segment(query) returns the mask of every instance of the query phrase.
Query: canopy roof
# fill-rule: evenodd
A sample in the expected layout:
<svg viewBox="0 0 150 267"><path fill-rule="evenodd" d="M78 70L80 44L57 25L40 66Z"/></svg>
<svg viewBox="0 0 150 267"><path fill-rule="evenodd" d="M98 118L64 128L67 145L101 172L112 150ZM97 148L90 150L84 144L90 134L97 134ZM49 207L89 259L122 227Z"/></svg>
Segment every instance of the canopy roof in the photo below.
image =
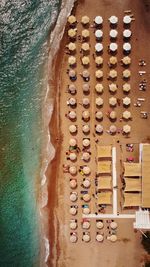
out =
<svg viewBox="0 0 150 267"><path fill-rule="evenodd" d="M126 177L130 177L141 176L141 164L139 163L132 163L124 162L124 169L125 167L124 176Z"/></svg>
<svg viewBox="0 0 150 267"><path fill-rule="evenodd" d="M149 208L150 206L150 145L148 144L143 144L142 147L142 207Z"/></svg>
<svg viewBox="0 0 150 267"><path fill-rule="evenodd" d="M141 193L124 193L124 199L125 197L124 202L124 207L131 207L136 206L134 207L141 206Z"/></svg>
<svg viewBox="0 0 150 267"><path fill-rule="evenodd" d="M111 189L111 176L106 176L108 177L99 177L98 180L98 189Z"/></svg>
<svg viewBox="0 0 150 267"><path fill-rule="evenodd" d="M126 187L125 188L125 192L128 192L133 191L131 192L135 191L139 191L140 192L142 190L141 185L141 179L137 178L138 179L132 178L125 178Z"/></svg>
<svg viewBox="0 0 150 267"><path fill-rule="evenodd" d="M97 167L97 173L100 174L111 174L111 161L100 161L102 162L98 162Z"/></svg>
<svg viewBox="0 0 150 267"><path fill-rule="evenodd" d="M102 193L98 193L98 204L101 204L99 205L104 204L110 205L111 203L111 199L112 193L110 192L100 192Z"/></svg>
<svg viewBox="0 0 150 267"><path fill-rule="evenodd" d="M100 158L105 158L110 157L108 158L112 157L111 150L112 149L111 146L97 146L97 157Z"/></svg>

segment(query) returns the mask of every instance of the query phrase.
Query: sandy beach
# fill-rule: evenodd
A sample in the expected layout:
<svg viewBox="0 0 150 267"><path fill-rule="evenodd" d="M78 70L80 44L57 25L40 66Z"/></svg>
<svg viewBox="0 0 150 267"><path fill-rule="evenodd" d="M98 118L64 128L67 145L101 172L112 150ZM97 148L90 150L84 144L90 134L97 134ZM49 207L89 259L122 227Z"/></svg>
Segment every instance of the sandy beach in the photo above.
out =
<svg viewBox="0 0 150 267"><path fill-rule="evenodd" d="M77 107L73 109L67 106L67 101L71 96L67 91L68 85L71 84L67 71L69 69L68 62L69 55L66 52L66 45L70 42L67 33L69 28L68 23L55 63L55 77L52 85L57 89L54 93L55 102L53 115L50 125L50 131L53 144L56 150L56 155L49 168L47 174L50 178L49 181L49 200L48 204L49 214L50 248L51 254L48 263L49 266L62 267L80 267L85 265L88 267L95 267L99 266L104 267L142 267L145 253L142 248L140 243L141 239L141 232L133 230L133 219L116 219L117 226L117 240L114 244L107 239L110 229L108 220L103 220L104 226L100 232L104 235L104 240L101 244L95 240L97 231L96 224L96 219L89 220L91 225L89 230L91 239L88 243L82 241L83 230L82 227L82 209L83 201L81 198L82 185L83 176L79 173L75 176L63 172L63 165L76 166L78 170L82 165L88 165L91 170L90 177L91 181L91 185L87 192L92 196L89 206L93 214L97 211L93 194L95 193L95 184L94 180L97 163L95 159L96 153L97 145L108 145L115 146L117 151L117 171L118 187L121 188L120 176L122 172L122 163L131 155L126 150L126 143L132 143L136 146L132 155L136 163L139 157L138 144L142 142L149 142L150 138L149 134L150 118L146 119L141 118L141 111L150 112L149 97L149 91L139 91L139 82L144 78L149 82L150 55L148 49L147 50L150 40L149 34L150 24L148 20L149 16L150 8L145 6L146 1L135 0L132 4L129 0L121 1L117 0L114 2L110 0L86 0L84 1L79 1L77 6L73 12L78 20L77 29L77 36L81 36L81 33L84 28L81 23L82 16L87 15L90 19L90 24L87 28L90 33L90 38L88 42L90 45L90 51L89 55L90 63L87 69L90 73L90 94L84 95L82 88L84 81L80 75L84 68L81 63L81 41L77 38L75 42L77 47L75 55L77 62L76 67L73 69L77 71L77 79L74 83L77 89L77 94L74 96L77 101ZM122 89L124 82L122 75L124 68L120 63L123 56L122 48L123 44L122 33L124 29L122 22L125 10L130 10L135 20L132 21L131 26L132 36L130 41L132 48L130 55L132 61L130 66L131 76L129 82L131 86L131 90L128 95L125 95ZM109 33L110 27L108 19L111 15L116 15L119 20L117 27L118 35L117 40L118 50L116 55L118 62L115 68L118 74L115 82L118 86L117 92L114 94L109 93L108 86L111 82L108 78L109 69L108 63L110 56L108 52L108 46L110 43ZM81 152L77 155L77 159L74 163L67 159L66 151L68 151L69 141L72 137L68 129L72 123L78 126L77 134L73 135L82 151L82 138L89 138L91 156L89 162L85 164L82 159ZM97 14L103 16L103 38L102 42L104 47L102 56L104 60L102 68L97 68L93 57L94 47L96 43L93 26L93 20ZM121 101L126 96L130 97L131 103L129 107L125 109L123 105L117 104L114 109L109 107L109 97L115 97ZM104 90L103 94L99 95L95 92L95 86L97 82L95 78L95 71L99 69L103 70L103 78L100 82L104 85ZM78 207L78 212L76 216L70 216L69 209L72 204L69 198L71 191L76 191L78 195L78 199L76 203ZM127 138L121 132L111 135L107 132L113 123L118 129L122 129L123 125L128 124L131 126L131 131ZM69 225L71 219L76 219L78 223L78 228L74 231L78 234L78 239L76 243L70 243L70 229ZM95 118L95 112L99 110L103 112L103 119L101 123L104 129L103 134L99 135L95 133L95 125L98 124ZM127 210L122 208L123 201L121 191L118 190L118 213L132 213L136 211L132 209ZM144 76L140 77L138 71L141 70L138 63L140 59L146 59L146 67L144 68L147 72ZM112 123L106 115L110 109L115 111L117 115L116 121ZM77 118L75 122L70 121L65 114L72 110L76 111ZM130 111L132 115L132 120L126 122L122 119L122 113L126 110ZM77 178L78 185L75 190L70 189L69 182L72 177ZM82 118L82 112L86 110L90 111L90 121L85 123ZM95 104L96 97L101 97L104 102L103 107L98 109ZM82 104L83 97L90 99L90 107L84 108ZM83 134L82 126L86 124L90 125L90 131L87 135ZM133 106L137 102L137 98L146 98L140 107ZM112 213L112 205L106 207L105 212Z"/></svg>

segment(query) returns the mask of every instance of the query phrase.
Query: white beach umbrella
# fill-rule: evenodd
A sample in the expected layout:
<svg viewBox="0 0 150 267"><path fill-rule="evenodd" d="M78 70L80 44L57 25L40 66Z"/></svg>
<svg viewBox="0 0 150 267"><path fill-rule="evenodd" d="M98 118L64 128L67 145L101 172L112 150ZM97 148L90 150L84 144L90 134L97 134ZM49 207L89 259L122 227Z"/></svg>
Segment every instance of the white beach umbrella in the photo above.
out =
<svg viewBox="0 0 150 267"><path fill-rule="evenodd" d="M97 97L95 102L97 106L102 106L104 101L103 100L101 97Z"/></svg>
<svg viewBox="0 0 150 267"><path fill-rule="evenodd" d="M102 93L104 88L102 84L98 83L97 83L95 87L96 92L98 93Z"/></svg>
<svg viewBox="0 0 150 267"><path fill-rule="evenodd" d="M70 111L68 115L70 119L75 119L76 117L76 112L74 111Z"/></svg>
<svg viewBox="0 0 150 267"><path fill-rule="evenodd" d="M123 22L126 24L130 24L132 20L130 16L128 15L127 15L123 17Z"/></svg>
<svg viewBox="0 0 150 267"><path fill-rule="evenodd" d="M75 175L77 172L77 167L75 166L70 166L69 169L70 174Z"/></svg>
<svg viewBox="0 0 150 267"><path fill-rule="evenodd" d="M91 171L89 166L84 166L83 169L83 173L86 175L90 174Z"/></svg>
<svg viewBox="0 0 150 267"><path fill-rule="evenodd" d="M70 125L69 128L70 133L76 133L77 131L77 126L75 125Z"/></svg>
<svg viewBox="0 0 150 267"><path fill-rule="evenodd" d="M76 91L76 86L74 84L70 84L69 87L69 89L70 93L74 94Z"/></svg>
<svg viewBox="0 0 150 267"><path fill-rule="evenodd" d="M89 188L91 184L90 180L87 179L83 181L83 185L85 188Z"/></svg>
<svg viewBox="0 0 150 267"><path fill-rule="evenodd" d="M110 17L109 20L111 24L117 24L118 22L118 17L113 15L113 16Z"/></svg>
<svg viewBox="0 0 150 267"><path fill-rule="evenodd" d="M82 228L85 229L89 229L90 227L90 222L86 221L84 221L82 225Z"/></svg>
<svg viewBox="0 0 150 267"><path fill-rule="evenodd" d="M132 34L131 30L127 29L126 28L123 32L123 37L128 38L130 38Z"/></svg>
<svg viewBox="0 0 150 267"><path fill-rule="evenodd" d="M125 133L129 133L131 130L131 126L127 125L124 125L123 128L123 132Z"/></svg>
<svg viewBox="0 0 150 267"><path fill-rule="evenodd" d="M85 15L85 16L82 17L81 22L84 26L85 25L89 23L90 21L89 17Z"/></svg>
<svg viewBox="0 0 150 267"><path fill-rule="evenodd" d="M96 239L98 242L102 242L104 239L103 235L99 234L96 235Z"/></svg>
<svg viewBox="0 0 150 267"><path fill-rule="evenodd" d="M90 213L90 209L88 207L84 207L86 208L83 208L83 214L88 215Z"/></svg>
<svg viewBox="0 0 150 267"><path fill-rule="evenodd" d="M110 46L109 47L112 52L113 52L117 51L118 47L119 46L115 43L110 43Z"/></svg>
<svg viewBox="0 0 150 267"><path fill-rule="evenodd" d="M110 238L111 243L112 242L116 242L117 240L117 236L115 235L111 235Z"/></svg>
<svg viewBox="0 0 150 267"><path fill-rule="evenodd" d="M95 59L96 66L97 64L98 66L103 64L103 58L101 56L97 56Z"/></svg>
<svg viewBox="0 0 150 267"><path fill-rule="evenodd" d="M77 235L75 233L74 235L70 235L70 242L75 243L77 242Z"/></svg>
<svg viewBox="0 0 150 267"><path fill-rule="evenodd" d="M130 105L131 101L132 100L128 97L124 97L126 98L123 98L123 105L127 105L126 106Z"/></svg>
<svg viewBox="0 0 150 267"><path fill-rule="evenodd" d="M117 115L116 117L116 112L115 111L111 111L109 115L110 119L116 119Z"/></svg>
<svg viewBox="0 0 150 267"><path fill-rule="evenodd" d="M123 78L128 78L126 79L130 78L131 74L131 71L128 69L127 69L123 71Z"/></svg>
<svg viewBox="0 0 150 267"><path fill-rule="evenodd" d="M114 29L110 30L110 33L109 34L111 38L116 38L118 34L118 31Z"/></svg>
<svg viewBox="0 0 150 267"><path fill-rule="evenodd" d="M90 158L90 154L88 152L84 152L82 156L82 158L84 161L88 161Z"/></svg>
<svg viewBox="0 0 150 267"><path fill-rule="evenodd" d="M128 92L131 90L131 85L129 83L125 83L123 86L123 91Z"/></svg>
<svg viewBox="0 0 150 267"><path fill-rule="evenodd" d="M111 83L110 85L109 83L109 88L110 92L114 92L113 93L117 91L117 85L113 83Z"/></svg>
<svg viewBox="0 0 150 267"><path fill-rule="evenodd" d="M85 202L89 202L91 199L90 195L86 193L86 194L83 195L83 199Z"/></svg>
<svg viewBox="0 0 150 267"><path fill-rule="evenodd" d="M90 118L90 114L88 110L84 110L82 113L82 118L86 120ZM88 100L89 100L89 99L88 98Z"/></svg>
<svg viewBox="0 0 150 267"><path fill-rule="evenodd" d="M117 71L113 69L114 70L110 70L109 72L109 76L111 79L115 79L117 76Z"/></svg>
<svg viewBox="0 0 150 267"><path fill-rule="evenodd" d="M98 123L95 127L95 131L98 133L102 133L103 131L103 126L99 124Z"/></svg>
<svg viewBox="0 0 150 267"><path fill-rule="evenodd" d="M131 112L126 110L126 111L123 112L123 116L122 117L127 120L131 118Z"/></svg>
<svg viewBox="0 0 150 267"><path fill-rule="evenodd" d="M82 75L84 78L88 78L90 75L89 71L87 70L83 70Z"/></svg>
<svg viewBox="0 0 150 267"><path fill-rule="evenodd" d="M129 43L124 43L123 46L123 50L127 52L131 50L131 44Z"/></svg>
<svg viewBox="0 0 150 267"><path fill-rule="evenodd" d="M75 230L77 227L77 223L75 221L71 221L73 222L70 222L70 228L71 230Z"/></svg>
<svg viewBox="0 0 150 267"><path fill-rule="evenodd" d="M101 30L96 30L95 33L95 37L98 38L102 38L103 36L103 31Z"/></svg>
<svg viewBox="0 0 150 267"><path fill-rule="evenodd" d="M89 240L91 239L89 234L84 234L83 237L83 241L87 242L91 241Z"/></svg>
<svg viewBox="0 0 150 267"><path fill-rule="evenodd" d="M115 106L117 103L117 99L115 97L111 97L110 99L109 97L109 103L111 106Z"/></svg>
<svg viewBox="0 0 150 267"><path fill-rule="evenodd" d="M71 161L73 161L77 159L77 155L73 152L71 153L70 153L69 157Z"/></svg>
<svg viewBox="0 0 150 267"><path fill-rule="evenodd" d="M103 49L103 44L101 43L96 43L95 48L96 52L101 52Z"/></svg>
<svg viewBox="0 0 150 267"><path fill-rule="evenodd" d="M73 180L70 180L70 188L75 189L77 186L77 181L75 179L71 179Z"/></svg>
<svg viewBox="0 0 150 267"><path fill-rule="evenodd" d="M116 222L111 222L110 226L111 228L112 229L116 229L117 227L118 226Z"/></svg>
<svg viewBox="0 0 150 267"><path fill-rule="evenodd" d="M84 83L86 84L83 84L82 89L83 87L83 92L89 92L90 88L89 84L88 83Z"/></svg>
<svg viewBox="0 0 150 267"><path fill-rule="evenodd" d="M68 18L68 20L69 24L73 24L77 22L75 21L77 21L75 16L74 15L70 15Z"/></svg>
<svg viewBox="0 0 150 267"><path fill-rule="evenodd" d="M72 97L70 98L69 99L69 103L72 107L73 106L76 104L76 99Z"/></svg>
<svg viewBox="0 0 150 267"><path fill-rule="evenodd" d="M96 119L101 120L103 117L103 113L101 111L97 111L95 114Z"/></svg>
<svg viewBox="0 0 150 267"><path fill-rule="evenodd" d="M96 16L94 20L94 22L98 25L102 24L103 22L103 18L100 16Z"/></svg>
<svg viewBox="0 0 150 267"><path fill-rule="evenodd" d="M76 215L77 213L77 209L73 207L71 207L69 212L70 212L71 215Z"/></svg>
<svg viewBox="0 0 150 267"><path fill-rule="evenodd" d="M82 129L84 133L88 133L90 130L90 126L88 125L83 125Z"/></svg>
<svg viewBox="0 0 150 267"><path fill-rule="evenodd" d="M102 229L104 226L103 222L99 221L96 222L96 226L98 229Z"/></svg>
<svg viewBox="0 0 150 267"><path fill-rule="evenodd" d="M76 72L74 70L70 70L69 72L69 76L70 78L74 78L76 76Z"/></svg>
<svg viewBox="0 0 150 267"><path fill-rule="evenodd" d="M77 143L76 139L72 138L71 138L69 142L69 145L72 146L76 146L77 144Z"/></svg>
<svg viewBox="0 0 150 267"><path fill-rule="evenodd" d="M90 103L89 97L88 99L87 97L82 99L83 106L88 106Z"/></svg>
<svg viewBox="0 0 150 267"><path fill-rule="evenodd" d="M73 203L74 202L77 200L77 194L73 193L71 193L70 195L70 199Z"/></svg>
<svg viewBox="0 0 150 267"><path fill-rule="evenodd" d="M84 141L82 142L84 147L88 147L90 144L90 140L86 138L82 140Z"/></svg>
<svg viewBox="0 0 150 267"><path fill-rule="evenodd" d="M101 70L96 70L95 73L95 75L97 79L101 79L103 76L103 71Z"/></svg>
<svg viewBox="0 0 150 267"><path fill-rule="evenodd" d="M111 125L109 129L111 131L109 132L113 134L114 133L116 133L117 129L118 128L114 125Z"/></svg>

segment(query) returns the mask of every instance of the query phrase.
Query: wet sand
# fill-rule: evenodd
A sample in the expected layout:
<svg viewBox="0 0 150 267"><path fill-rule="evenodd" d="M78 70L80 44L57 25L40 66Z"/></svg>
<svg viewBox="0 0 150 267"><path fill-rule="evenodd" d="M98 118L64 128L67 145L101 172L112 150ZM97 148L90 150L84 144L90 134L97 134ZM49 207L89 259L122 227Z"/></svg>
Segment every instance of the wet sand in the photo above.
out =
<svg viewBox="0 0 150 267"><path fill-rule="evenodd" d="M90 99L91 104L89 110L91 115L90 120L90 133L88 136L91 141L91 148L92 156L88 165L92 168L90 178L94 177L96 168L95 157L96 150L95 145L95 138L99 140L99 144L112 144L116 146L118 151L117 155L117 172L121 173L120 158L122 157L124 161L128 154L123 147L124 154L121 155L120 144L123 146L128 142L133 143L146 142L149 138L150 119L146 120L140 118L140 111L143 110L150 112L149 101L149 94L148 89L144 92L138 91L138 84L141 79L138 73L139 68L138 63L140 58L146 59L147 65L144 69L149 70L149 50L143 48L148 46L150 39L149 34L148 13L141 1L137 0L131 5L131 1L112 1L108 0L99 1L95 1L86 0L79 3L76 12L77 20L80 21L83 15L89 15L91 22L96 15L102 15L104 20L103 26L104 38L103 40L104 50L103 56L104 60L103 70L104 74L103 83L105 90L101 97L104 99L104 105L102 110L104 114L104 118L102 124L105 130L102 136L93 137L95 121L95 102L96 94L94 89L96 82L94 75L96 68L92 55L94 51L95 39L93 28L89 28L91 49L89 70L91 74L90 85L90 95L86 96ZM141 236L139 232L135 233L133 229L133 220L118 220L118 229L117 231L118 241L113 244L106 240L101 244L95 241L96 228L94 219L91 220L91 226L90 230L91 236L91 241L87 244L82 241L82 229L80 225L82 218L82 214L81 209L82 201L78 200L78 215L75 217L78 221L78 243L72 244L69 239L70 230L69 223L71 217L69 213L69 208L71 204L69 197L70 192L69 183L70 175L63 173L62 165L67 164L79 166L83 164L80 154L77 162L73 164L66 160L66 152L68 149L68 143L71 136L69 133L68 126L73 123L64 116L71 109L65 104L70 96L66 91L67 86L70 82L66 71L68 67L68 56L64 53L67 40L67 34L65 34L57 59L56 75L55 87L57 87L56 97L57 101L50 126L52 138L52 142L56 148L56 156L51 165L51 170L47 171L50 176L49 193L50 221L51 258L49 261L49 266L62 267L73 267L86 265L88 267L96 267L100 265L102 267L125 267L127 262L129 267L140 267L143 253L140 243ZM132 102L131 106L127 109L131 111L133 120L128 122L131 127L131 134L127 140L121 133L115 136L111 136L105 132L109 127L111 123L105 114L109 108L108 100L111 95L108 90L108 84L107 75L109 68L107 64L109 56L107 52L107 48L109 43L109 29L108 18L112 15L117 15L121 22L126 9L131 9L135 19L131 27L133 35L131 39L132 49L131 55L132 63L130 69L132 74L130 81L132 90L129 94ZM81 44L78 40L77 45L77 69L78 77L75 83L78 89L76 97L79 104L82 100L83 96L82 87L83 81L79 74L83 69L80 60L80 51ZM77 117L78 132L77 137L80 148L81 146L83 135L81 126L83 123L81 116L83 110L83 106L78 104L76 109ZM121 77L123 67L118 63L116 69L118 72L117 85L118 83L118 90L115 97L120 98L124 97L122 89L123 81ZM119 47L117 55L118 61L122 58L122 47L123 41L122 36L123 26L120 22L117 27L119 34L117 41ZM114 108L118 115L116 123L117 128L121 128L125 123L119 120L124 109L122 105ZM132 104L137 101L137 97L144 97L146 100L139 109ZM82 176L78 175L78 195L80 196ZM95 201L91 200L90 206L93 213L95 212ZM105 238L108 234L107 223L104 221L105 227L103 231ZM82 25L78 22L78 35L81 34ZM91 196L94 191L94 178L90 190ZM138 160L138 149L135 149L134 154L135 159ZM149 73L144 76L149 82ZM111 208L107 208L107 212L111 212ZM119 196L119 203L122 197ZM120 140L119 146L117 140ZM121 184L119 180L119 188Z"/></svg>

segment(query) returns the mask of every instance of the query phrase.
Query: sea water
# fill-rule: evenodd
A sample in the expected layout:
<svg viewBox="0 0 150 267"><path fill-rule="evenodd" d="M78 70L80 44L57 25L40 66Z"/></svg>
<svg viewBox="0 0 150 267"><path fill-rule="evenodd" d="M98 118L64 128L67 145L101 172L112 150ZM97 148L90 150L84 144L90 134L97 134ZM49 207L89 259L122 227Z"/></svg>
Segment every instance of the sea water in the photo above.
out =
<svg viewBox="0 0 150 267"><path fill-rule="evenodd" d="M49 36L52 26L55 22L60 9L61 0L1 0L0 7L0 106L0 266L5 267L9 266L14 267L22 267L39 266L40 250L40 230L39 207L40 175L42 156L41 152L43 135L42 114L43 105L46 92L48 56L49 44Z"/></svg>

